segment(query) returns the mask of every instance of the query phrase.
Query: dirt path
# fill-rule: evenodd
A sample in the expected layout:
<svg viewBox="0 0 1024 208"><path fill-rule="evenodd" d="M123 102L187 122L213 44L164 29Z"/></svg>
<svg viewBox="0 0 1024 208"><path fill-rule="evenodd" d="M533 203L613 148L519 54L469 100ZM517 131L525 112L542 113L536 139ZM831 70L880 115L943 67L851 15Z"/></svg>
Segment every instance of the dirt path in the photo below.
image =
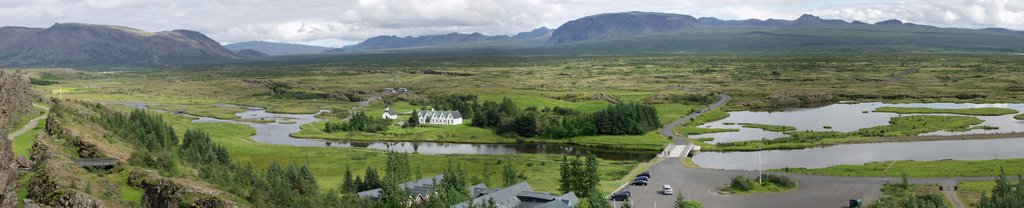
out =
<svg viewBox="0 0 1024 208"><path fill-rule="evenodd" d="M378 96L372 96L367 99L367 100L359 102L358 105L349 109L349 115L346 119L351 119L353 113L367 106L380 99L382 98Z"/></svg>
<svg viewBox="0 0 1024 208"><path fill-rule="evenodd" d="M950 201L954 208L965 208L964 204L960 200L957 195L955 191L947 188L944 192L943 190L943 195Z"/></svg>
<svg viewBox="0 0 1024 208"><path fill-rule="evenodd" d="M17 137L21 135L26 133L37 126L39 122L39 120L45 119L48 114L44 114L31 120L24 126L8 135L7 139L12 141ZM33 103L33 107L34 106L44 111L48 111L49 109L50 108L44 106Z"/></svg>

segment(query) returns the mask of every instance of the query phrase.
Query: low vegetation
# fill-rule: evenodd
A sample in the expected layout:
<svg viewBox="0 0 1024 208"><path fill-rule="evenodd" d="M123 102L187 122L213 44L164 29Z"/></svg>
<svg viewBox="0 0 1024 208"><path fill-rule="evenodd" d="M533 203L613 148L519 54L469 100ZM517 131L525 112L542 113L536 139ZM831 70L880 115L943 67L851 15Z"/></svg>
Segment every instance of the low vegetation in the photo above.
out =
<svg viewBox="0 0 1024 208"><path fill-rule="evenodd" d="M760 124L752 123L739 123L742 127L749 128L754 128L761 129L767 131L778 132L782 132L795 131L796 129L797 128L791 126L777 125Z"/></svg>
<svg viewBox="0 0 1024 208"><path fill-rule="evenodd" d="M980 108L948 109L920 107L890 107L880 107L874 110L877 112L888 112L902 114L955 114L962 115L985 116L996 116L1014 114L1019 113L1017 110L1005 108L996 108L992 107Z"/></svg>
<svg viewBox="0 0 1024 208"><path fill-rule="evenodd" d="M943 196L938 192L938 188L933 185L922 185L910 184L904 175L902 182L898 184L884 184L882 190L885 196L876 203L872 203L867 207L874 208L892 208L915 207L946 208L950 207Z"/></svg>
<svg viewBox="0 0 1024 208"><path fill-rule="evenodd" d="M797 182L784 176L771 174L762 174L760 179L754 178L746 178L742 176L737 176L731 179L731 181L729 185L722 189L723 192L738 194L749 193L776 192L790 190L797 187Z"/></svg>
<svg viewBox="0 0 1024 208"><path fill-rule="evenodd" d="M937 177L990 177L999 175L1001 167L1005 167L1007 172L1016 173L1024 173L1024 159L996 159L992 160L972 161L940 160L942 161L897 161L875 162L866 163L862 165L838 165L822 168L809 169L807 168L786 168L771 170L777 172L783 172L820 175L849 176L871 177L886 176L895 176L899 173L904 173L910 177L932 178Z"/></svg>
<svg viewBox="0 0 1024 208"><path fill-rule="evenodd" d="M1024 114L1017 114L1019 115L1015 115L1014 118L1018 120L1024 120Z"/></svg>

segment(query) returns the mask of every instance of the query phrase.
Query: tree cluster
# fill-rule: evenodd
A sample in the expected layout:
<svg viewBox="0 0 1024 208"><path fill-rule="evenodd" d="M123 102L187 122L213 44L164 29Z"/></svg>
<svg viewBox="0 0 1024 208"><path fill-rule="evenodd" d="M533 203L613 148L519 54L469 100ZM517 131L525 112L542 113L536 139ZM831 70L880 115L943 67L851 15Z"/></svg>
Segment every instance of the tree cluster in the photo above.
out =
<svg viewBox="0 0 1024 208"><path fill-rule="evenodd" d="M1018 175L1018 179L1016 183L1010 182L1007 178L1005 171L1006 170L1001 168L1001 172L995 181L996 185L992 190L991 195L983 194L978 204L977 208L992 208L1015 207L1024 207L1024 177Z"/></svg>
<svg viewBox="0 0 1024 208"><path fill-rule="evenodd" d="M563 157L560 169L560 179L559 190L565 193L574 192L577 196L581 196L585 197L593 195L599 195L596 188L599 186L600 178L598 170L599 163L594 155L590 155L585 158L579 157L570 158L568 157Z"/></svg>
<svg viewBox="0 0 1024 208"><path fill-rule="evenodd" d="M330 133L335 132L356 131L369 132L373 133L386 131L393 121L387 119L369 116L362 112L354 112L348 122L340 122L328 121L325 125L324 131Z"/></svg>
<svg viewBox="0 0 1024 208"><path fill-rule="evenodd" d="M528 138L539 136L550 138L564 138L577 136L600 135L640 135L659 128L660 124L655 108L649 105L637 104L618 104L594 113L586 113L571 109L561 107L538 109L534 107L523 109L518 108L510 99L504 98L501 103L489 101L485 102L478 108L476 117L472 120L472 126L491 129L502 135L509 135Z"/></svg>

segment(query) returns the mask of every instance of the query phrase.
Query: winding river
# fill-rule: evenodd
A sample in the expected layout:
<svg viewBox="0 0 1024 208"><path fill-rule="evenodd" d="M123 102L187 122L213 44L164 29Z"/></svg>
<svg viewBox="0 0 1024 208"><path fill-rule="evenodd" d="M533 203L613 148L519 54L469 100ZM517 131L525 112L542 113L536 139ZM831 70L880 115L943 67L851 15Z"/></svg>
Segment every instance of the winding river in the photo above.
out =
<svg viewBox="0 0 1024 208"><path fill-rule="evenodd" d="M314 114L287 114L271 113L262 108L217 104L221 107L239 107L247 110L234 115L241 117L237 120L229 120L183 114L197 119L192 122L224 122L248 125L256 130L256 134L250 137L255 141L263 143L298 146L365 148L424 154L547 154L576 155L593 154L597 157L610 160L624 160L647 161L657 156L657 152L638 152L607 150L593 148L554 144L480 144L423 142L366 142L311 139L301 139L290 136L291 133L299 132L301 126L322 120ZM145 108L152 104L126 102L122 104L138 108ZM321 113L326 111L321 109ZM154 110L162 112L166 111Z"/></svg>

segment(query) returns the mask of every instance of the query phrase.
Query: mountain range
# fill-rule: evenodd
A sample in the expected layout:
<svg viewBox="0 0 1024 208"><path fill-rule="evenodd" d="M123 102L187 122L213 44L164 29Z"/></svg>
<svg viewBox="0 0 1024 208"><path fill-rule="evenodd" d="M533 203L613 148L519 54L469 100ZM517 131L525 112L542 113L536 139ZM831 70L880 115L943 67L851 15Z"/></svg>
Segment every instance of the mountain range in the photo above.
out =
<svg viewBox="0 0 1024 208"><path fill-rule="evenodd" d="M0 28L0 65L7 66L149 66L155 66L176 63L240 58L236 54L223 47L217 42L198 32L185 30L179 30L160 32L148 32L127 27L70 23L56 24L48 28L4 27Z"/></svg>
<svg viewBox="0 0 1024 208"><path fill-rule="evenodd" d="M322 53L333 48L298 44L259 41L246 41L224 45L228 49L237 52L248 49L272 56L289 55L316 54Z"/></svg>
<svg viewBox="0 0 1024 208"><path fill-rule="evenodd" d="M531 31L519 33L513 36L500 35L494 36L489 36L478 33L463 34L461 33L454 33L435 35L427 35L415 37L408 36L404 37L393 36L379 36L370 38L358 44L346 46L339 49L331 50L333 52L341 52L371 50L407 48L416 48L446 46L453 46L471 44L505 43L512 42L520 44L541 43L552 35L552 30L545 27L541 27Z"/></svg>
<svg viewBox="0 0 1024 208"><path fill-rule="evenodd" d="M554 29L544 27L510 36L475 33L454 33L418 36L377 36L356 44L335 48L255 41L241 42L224 46L198 32L183 30L163 32L148 32L126 27L82 24L56 24L49 28L0 27L0 66L95 66L112 65L145 66L228 60L265 60L270 56L308 54L357 54L361 53L458 52L528 55L533 54L556 55L577 54L645 54L708 53L804 53L827 52L851 53L868 52L901 53L967 52L974 53L1024 53L1024 32L1000 28L971 29L945 28L888 20L871 24L859 21L830 20L807 14L793 20L769 19L724 20L712 17L696 17L680 14L645 12L625 12L593 15L569 21Z"/></svg>

